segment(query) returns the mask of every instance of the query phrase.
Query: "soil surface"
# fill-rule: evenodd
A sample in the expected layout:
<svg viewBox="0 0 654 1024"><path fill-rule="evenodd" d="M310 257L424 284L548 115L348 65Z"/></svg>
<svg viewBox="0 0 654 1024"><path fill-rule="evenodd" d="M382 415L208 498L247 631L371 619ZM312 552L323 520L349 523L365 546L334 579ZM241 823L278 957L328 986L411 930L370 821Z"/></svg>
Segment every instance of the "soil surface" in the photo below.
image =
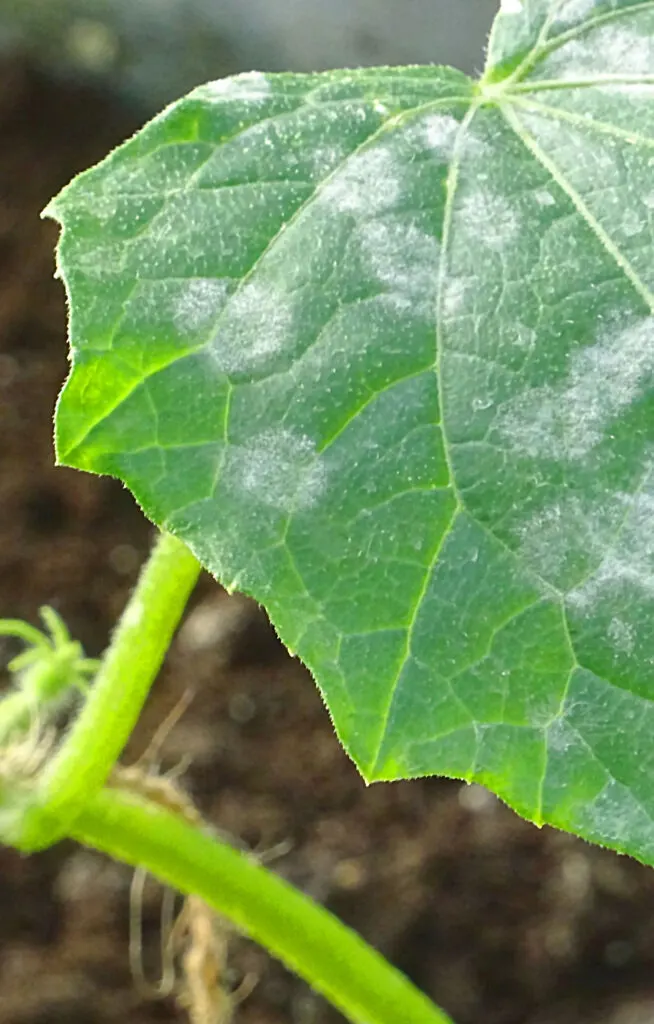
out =
<svg viewBox="0 0 654 1024"><path fill-rule="evenodd" d="M461 1024L646 1024L654 1019L654 872L630 860L523 822L483 789L436 779L366 788L334 737L326 711L310 678L282 649L261 612L247 600L229 597L207 576L200 584L126 760L143 752L153 731L190 685L197 695L165 743L164 768L190 757L184 782L208 819L254 849L270 850L282 843L273 868L326 905L390 957ZM0 614L34 620L43 602L58 609L90 655L101 652L153 536L128 493L116 482L52 467L51 420L56 396L66 372L65 307L62 288L53 278L54 225L37 219L43 204L77 171L92 163L138 126L133 116L88 90L53 84L17 63L3 65L0 80ZM148 1000L135 987L128 960L130 870L68 843L28 859L0 849L0 1024L153 1024L186 1019L174 999ZM342 1019L289 973L246 940L230 939L233 982L250 972L259 979L252 993L235 1009L236 1024L334 1024ZM143 908L144 963L156 971L160 891L149 885ZM5 641L0 653L3 662L17 649Z"/></svg>

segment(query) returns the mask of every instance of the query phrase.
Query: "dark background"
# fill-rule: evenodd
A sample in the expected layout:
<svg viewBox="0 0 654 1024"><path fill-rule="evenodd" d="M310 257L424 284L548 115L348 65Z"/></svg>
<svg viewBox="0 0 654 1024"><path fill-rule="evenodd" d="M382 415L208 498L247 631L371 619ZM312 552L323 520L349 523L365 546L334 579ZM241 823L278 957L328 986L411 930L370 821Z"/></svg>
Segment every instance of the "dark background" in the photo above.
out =
<svg viewBox="0 0 654 1024"><path fill-rule="evenodd" d="M210 820L250 846L265 850L287 841L290 850L274 862L274 869L325 904L384 952L453 1015L458 1024L650 1024L654 1019L654 872L567 836L525 824L483 789L434 779L366 788L337 743L314 685L298 663L287 657L259 609L241 598L228 598L208 576L200 584L126 760L137 758L153 731L190 684L197 696L166 744L164 768L191 756L185 783ZM140 93L141 110L124 105L129 89L118 71L94 72L96 84L83 83L32 47L27 57L14 52L0 61L0 615L36 620L39 604L51 603L92 655L101 652L153 536L128 493L118 483L53 467L51 435L53 405L66 372L65 311L62 289L52 278L55 227L38 219L40 208L67 180L137 128L148 103ZM141 999L130 976L127 952L130 870L70 844L28 859L0 849L0 1024L151 1024L185 1019L172 999L158 1003ZM235 935L231 942L234 981L249 970L260 978L254 992L236 1011L236 1024L333 1024L339 1017L260 950ZM155 960L160 893L151 885L145 903L145 959ZM107 95L112 75L124 100ZM2 662L17 649L4 641L0 655ZM233 69L233 55L214 74Z"/></svg>
<svg viewBox="0 0 654 1024"><path fill-rule="evenodd" d="M177 97L201 81L241 70L318 70L332 67L379 64L448 63L468 71L482 68L485 39L500 0L0 0L0 50L21 48L59 74L94 76L108 88L152 110Z"/></svg>

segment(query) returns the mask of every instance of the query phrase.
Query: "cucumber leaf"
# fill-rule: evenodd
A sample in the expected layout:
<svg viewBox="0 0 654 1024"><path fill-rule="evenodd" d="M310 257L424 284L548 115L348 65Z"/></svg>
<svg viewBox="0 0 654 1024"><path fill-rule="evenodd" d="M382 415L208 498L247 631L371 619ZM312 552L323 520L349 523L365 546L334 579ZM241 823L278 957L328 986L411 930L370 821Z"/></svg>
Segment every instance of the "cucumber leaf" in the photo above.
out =
<svg viewBox="0 0 654 1024"><path fill-rule="evenodd" d="M486 68L479 82L441 67L382 68L307 75L247 74L201 86L169 108L103 162L75 179L45 211L63 225L57 263L69 296L72 370L56 411L57 461L124 480L153 522L184 539L216 578L264 603L283 640L312 670L345 748L368 781L440 774L485 783L521 813L654 862L654 258L654 2L645 0L505 0L491 35Z"/></svg>

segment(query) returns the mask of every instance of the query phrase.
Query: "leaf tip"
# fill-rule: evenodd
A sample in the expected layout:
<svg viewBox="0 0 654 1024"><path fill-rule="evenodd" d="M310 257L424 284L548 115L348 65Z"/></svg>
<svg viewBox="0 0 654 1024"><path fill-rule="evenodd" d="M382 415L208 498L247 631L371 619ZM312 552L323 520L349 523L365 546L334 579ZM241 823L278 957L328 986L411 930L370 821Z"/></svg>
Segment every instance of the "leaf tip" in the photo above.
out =
<svg viewBox="0 0 654 1024"><path fill-rule="evenodd" d="M57 210L56 199L51 199L40 213L40 218L44 220L48 219L53 220L60 225L62 224L62 220Z"/></svg>

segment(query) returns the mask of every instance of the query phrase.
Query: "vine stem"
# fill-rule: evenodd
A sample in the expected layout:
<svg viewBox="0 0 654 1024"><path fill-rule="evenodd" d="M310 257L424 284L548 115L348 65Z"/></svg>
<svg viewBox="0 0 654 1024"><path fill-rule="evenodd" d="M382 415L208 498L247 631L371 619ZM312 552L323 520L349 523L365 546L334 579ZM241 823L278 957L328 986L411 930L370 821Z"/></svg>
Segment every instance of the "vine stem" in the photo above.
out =
<svg viewBox="0 0 654 1024"><path fill-rule="evenodd" d="M449 1018L369 945L333 915L250 858L165 809L148 802L134 793L108 787L94 794L72 824L71 835L81 843L132 865L146 867L152 874L186 894L195 894L252 938L259 942L341 1010L355 1024L450 1024Z"/></svg>
<svg viewBox="0 0 654 1024"><path fill-rule="evenodd" d="M58 751L29 783L6 786L0 794L0 829L3 841L27 852L43 848L67 836L134 866L141 866L185 894L195 894L299 974L357 1024L449 1024L448 1018L375 950L323 908L261 866L196 825L133 792L104 785L132 732L200 571L200 564L181 541L163 533L159 538L114 633L98 673L83 706Z"/></svg>
<svg viewBox="0 0 654 1024"><path fill-rule="evenodd" d="M160 668L201 570L200 564L183 542L169 534L161 533L158 538L115 630L84 704L59 749L42 770L32 799L16 824L17 833L3 838L28 852L48 846L70 831L70 824L80 810L105 783L129 738Z"/></svg>

